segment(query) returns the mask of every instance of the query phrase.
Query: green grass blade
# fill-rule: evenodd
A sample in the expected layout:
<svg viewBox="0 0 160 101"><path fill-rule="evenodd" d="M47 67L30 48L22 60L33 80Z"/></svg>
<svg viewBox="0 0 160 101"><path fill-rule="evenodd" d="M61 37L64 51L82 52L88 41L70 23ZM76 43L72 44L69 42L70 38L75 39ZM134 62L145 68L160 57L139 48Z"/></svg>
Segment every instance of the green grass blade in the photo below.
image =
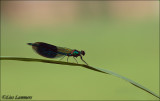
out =
<svg viewBox="0 0 160 101"><path fill-rule="evenodd" d="M51 60L41 59L30 58L16 57L12 57L2 56L1 55L0 60L13 60L20 61L35 62L39 62L48 63L57 64L64 65L77 66L81 66L86 68L89 69L103 73L112 75L122 79L141 89L156 97L160 99L160 96L156 95L155 93L141 85L125 77L111 71L104 69L100 68L87 65L83 64L79 64L66 62L58 61Z"/></svg>

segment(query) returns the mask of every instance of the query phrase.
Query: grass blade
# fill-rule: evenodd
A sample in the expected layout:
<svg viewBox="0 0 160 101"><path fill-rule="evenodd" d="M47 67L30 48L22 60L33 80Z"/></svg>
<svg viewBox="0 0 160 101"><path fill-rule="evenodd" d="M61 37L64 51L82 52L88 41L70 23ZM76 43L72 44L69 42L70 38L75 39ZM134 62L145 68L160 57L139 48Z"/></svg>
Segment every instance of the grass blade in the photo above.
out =
<svg viewBox="0 0 160 101"><path fill-rule="evenodd" d="M13 60L20 61L35 62L39 62L48 63L57 64L64 65L77 66L81 66L86 68L89 69L99 72L112 75L122 79L141 89L154 96L160 99L160 96L156 95L155 93L141 85L137 83L136 82L129 79L125 77L113 72L106 69L104 69L100 68L87 65L83 64L69 63L70 62L56 61L52 60L40 59L31 58L17 57L12 57L2 56L1 55L0 60Z"/></svg>

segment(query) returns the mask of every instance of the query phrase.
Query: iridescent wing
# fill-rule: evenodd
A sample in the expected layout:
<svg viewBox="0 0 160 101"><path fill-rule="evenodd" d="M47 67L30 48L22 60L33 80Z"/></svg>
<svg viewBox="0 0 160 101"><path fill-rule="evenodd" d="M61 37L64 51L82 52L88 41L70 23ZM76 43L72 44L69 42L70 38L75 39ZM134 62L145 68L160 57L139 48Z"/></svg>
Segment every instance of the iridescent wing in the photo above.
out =
<svg viewBox="0 0 160 101"><path fill-rule="evenodd" d="M45 43L41 42L36 42L36 44L35 42L33 46L32 44L33 49L40 55L48 58L56 58L67 55L69 53L71 53L72 49L61 47L59 47Z"/></svg>
<svg viewBox="0 0 160 101"><path fill-rule="evenodd" d="M58 47L57 45L57 51L59 52L68 54L72 52L74 50L72 49L71 49L63 47Z"/></svg>
<svg viewBox="0 0 160 101"><path fill-rule="evenodd" d="M41 42L36 42L36 44L35 42L33 46L32 44L32 47L36 52L37 53L42 56L49 58L53 58L56 57L57 53L57 47L56 46Z"/></svg>
<svg viewBox="0 0 160 101"><path fill-rule="evenodd" d="M72 52L73 50L68 48L62 47L58 47L57 45L57 53L58 53L56 57L60 57L68 54Z"/></svg>

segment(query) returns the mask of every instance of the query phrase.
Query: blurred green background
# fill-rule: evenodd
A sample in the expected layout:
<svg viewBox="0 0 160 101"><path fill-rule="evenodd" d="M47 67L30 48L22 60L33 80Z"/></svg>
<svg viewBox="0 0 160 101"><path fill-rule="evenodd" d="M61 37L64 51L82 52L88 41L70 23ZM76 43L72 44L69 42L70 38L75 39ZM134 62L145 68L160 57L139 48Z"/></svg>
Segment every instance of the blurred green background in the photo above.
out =
<svg viewBox="0 0 160 101"><path fill-rule="evenodd" d="M159 1L100 1L102 2L94 1L17 1L3 1L1 5L2 6L1 13L2 13L1 20L1 56L13 56L45 59L34 52L31 47L25 44L29 42L44 42L59 46L81 50L85 50L86 54L83 59L90 65L110 70L133 80L148 88L157 94L159 93L159 17ZM67 66L51 64L31 62L13 61L1 61L1 73L2 95L10 95L14 96L16 95L33 96L33 100L158 100L155 97L118 78L108 75L86 69L81 67ZM75 62L74 59L70 58L69 62ZM83 63L79 58L78 59L79 63ZM66 62L66 58L62 60ZM58 61L60 59L53 59Z"/></svg>

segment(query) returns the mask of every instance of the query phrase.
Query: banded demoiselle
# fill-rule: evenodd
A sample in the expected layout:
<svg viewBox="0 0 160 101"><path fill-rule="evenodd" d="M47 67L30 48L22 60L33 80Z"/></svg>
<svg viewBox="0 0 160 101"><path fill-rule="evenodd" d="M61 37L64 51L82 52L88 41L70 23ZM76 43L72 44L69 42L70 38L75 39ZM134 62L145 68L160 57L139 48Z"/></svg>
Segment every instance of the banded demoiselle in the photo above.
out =
<svg viewBox="0 0 160 101"><path fill-rule="evenodd" d="M67 57L67 61L68 63L68 58L71 56L75 59L77 63L78 63L76 59L79 55L81 59L87 66L88 64L83 60L82 56L86 55L85 54L85 51L81 50L82 51L79 51L75 49L73 49L62 47L57 46L42 42L36 42L34 43L28 43L28 45L31 45L33 49L34 51L35 49L35 52L44 57L51 58L63 57L59 60L62 60L65 56L69 56Z"/></svg>

